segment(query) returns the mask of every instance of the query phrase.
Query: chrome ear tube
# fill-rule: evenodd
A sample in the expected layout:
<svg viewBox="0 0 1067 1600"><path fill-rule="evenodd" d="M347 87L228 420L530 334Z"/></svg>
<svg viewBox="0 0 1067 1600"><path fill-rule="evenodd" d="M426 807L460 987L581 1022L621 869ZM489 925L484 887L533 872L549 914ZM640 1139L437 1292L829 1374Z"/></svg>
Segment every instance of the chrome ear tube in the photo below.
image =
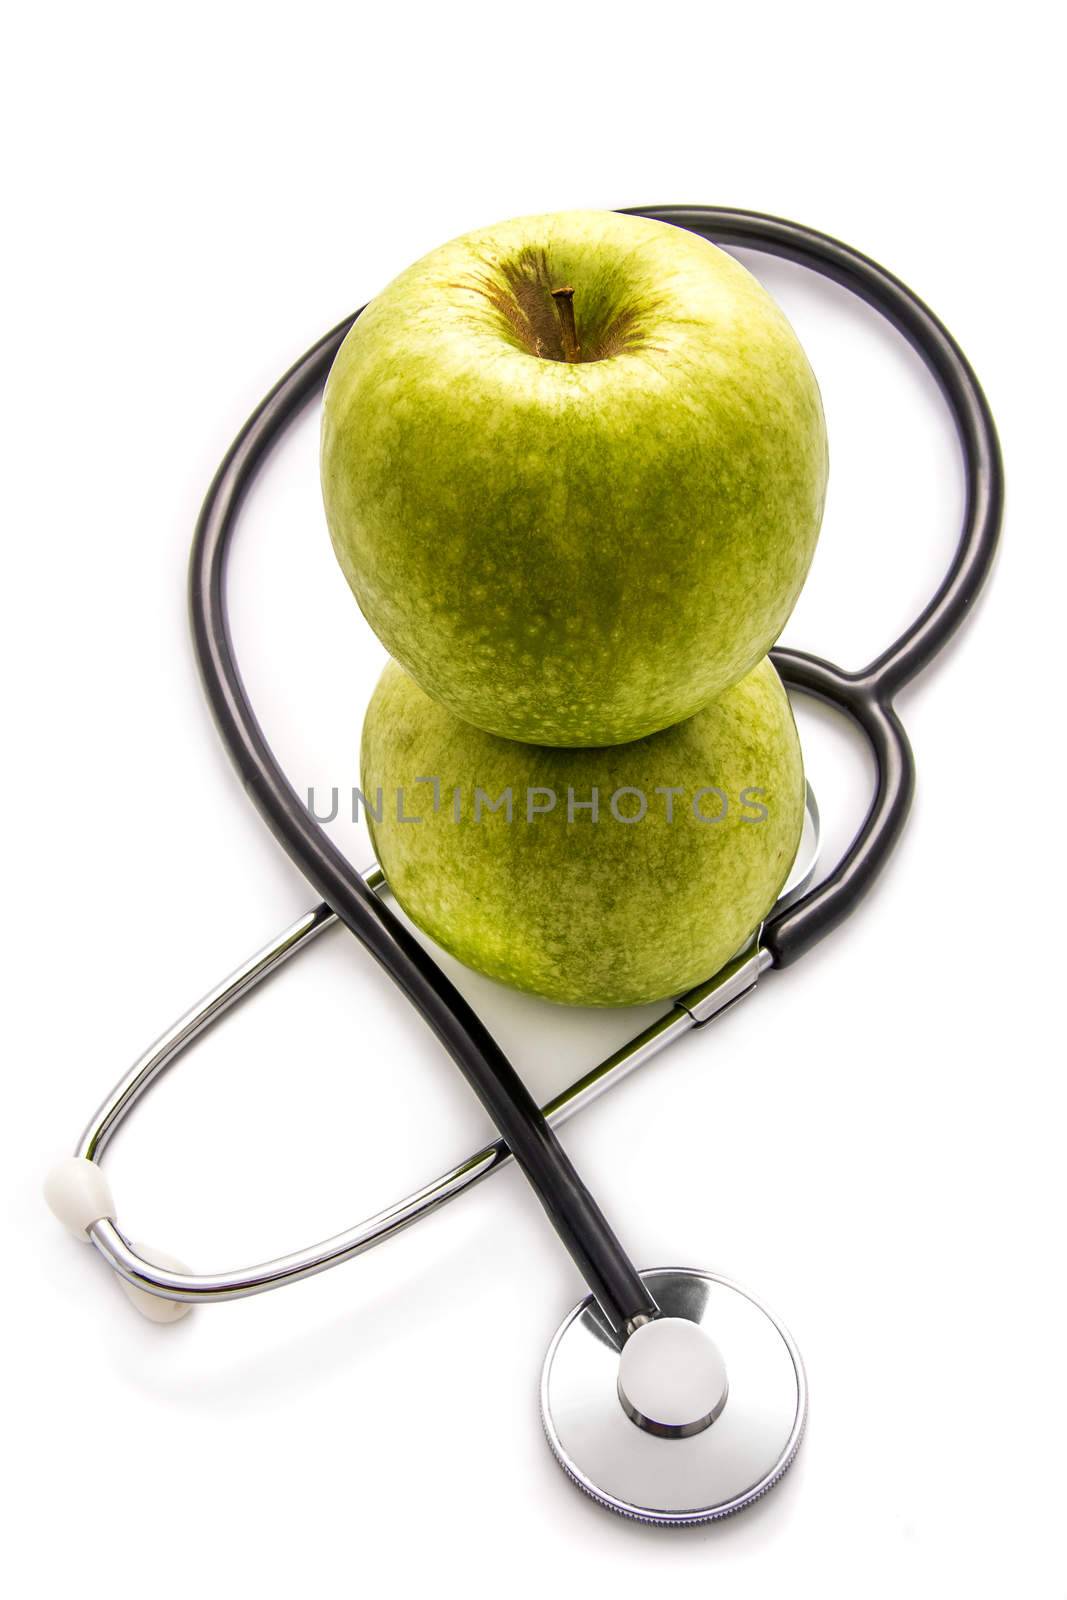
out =
<svg viewBox="0 0 1067 1600"><path fill-rule="evenodd" d="M243 1298L312 1276L362 1254L443 1205L509 1163L512 1152L499 1138L412 1193L357 1224L304 1249L273 1260L219 1273L196 1273L170 1268L140 1253L119 1228L111 1211L72 1231L84 1232L125 1283L149 1296L165 1296L181 1306ZM72 1182L81 1174L77 1162L93 1164L96 1173L110 1139L155 1082L216 1022L338 922L324 902L290 925L181 1016L137 1060L98 1108L76 1146ZM677 1000L664 1014L550 1100L540 1111L549 1125L558 1126L694 1028L706 1024L751 991L769 959L754 941L713 978ZM798 859L778 905L783 907L803 892L817 870L820 823L814 795L809 787L805 825ZM384 877L376 864L363 873L364 880L378 895L388 892Z"/></svg>
<svg viewBox="0 0 1067 1600"><path fill-rule="evenodd" d="M226 562L246 494L270 448L320 388L353 318L328 333L280 381L241 430L209 489L196 532L189 571L193 642L210 707L245 789L322 901L178 1019L132 1067L99 1108L71 1156L54 1170L46 1186L49 1203L72 1232L90 1241L123 1281L135 1304L156 1320L173 1319L194 1303L255 1295L325 1270L371 1248L516 1159L591 1291L565 1319L549 1349L541 1380L542 1417L551 1449L571 1479L607 1508L650 1523L681 1524L713 1520L752 1503L777 1482L800 1446L808 1404L800 1354L784 1326L750 1292L712 1272L683 1267L638 1272L553 1132L555 1126L691 1029L702 1027L753 990L761 974L790 965L853 910L884 867L906 820L914 777L914 761L892 697L924 668L964 619L991 567L999 534L1003 493L999 448L989 408L968 362L940 322L901 282L846 245L795 224L746 212L696 207L640 208L636 214L690 229L720 245L760 250L792 260L837 282L873 306L906 338L932 372L952 413L963 452L966 492L963 528L949 568L934 595L899 640L858 671L847 671L815 656L779 649L772 657L789 690L821 699L860 728L873 753L877 782L866 814L842 858L814 882L819 817L810 789L804 837L792 878L762 927L732 961L542 1108L538 1107L470 1005L391 909L380 869L357 874L302 804L276 760L247 696L233 650L226 600ZM480 1097L500 1136L446 1173L356 1226L286 1256L223 1273L195 1272L130 1239L122 1229L100 1163L109 1139L150 1087L212 1023L339 921L355 934L415 1006Z"/></svg>

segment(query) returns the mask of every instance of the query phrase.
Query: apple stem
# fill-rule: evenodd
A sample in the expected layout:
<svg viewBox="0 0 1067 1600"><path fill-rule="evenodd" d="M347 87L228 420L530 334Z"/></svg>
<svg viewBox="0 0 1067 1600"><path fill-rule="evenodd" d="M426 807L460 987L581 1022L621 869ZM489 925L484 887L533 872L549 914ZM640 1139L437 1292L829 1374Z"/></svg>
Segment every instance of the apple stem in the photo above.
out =
<svg viewBox="0 0 1067 1600"><path fill-rule="evenodd" d="M575 292L572 286L564 286L551 291L560 325L564 358L569 363L580 362L580 349L577 333L573 302Z"/></svg>

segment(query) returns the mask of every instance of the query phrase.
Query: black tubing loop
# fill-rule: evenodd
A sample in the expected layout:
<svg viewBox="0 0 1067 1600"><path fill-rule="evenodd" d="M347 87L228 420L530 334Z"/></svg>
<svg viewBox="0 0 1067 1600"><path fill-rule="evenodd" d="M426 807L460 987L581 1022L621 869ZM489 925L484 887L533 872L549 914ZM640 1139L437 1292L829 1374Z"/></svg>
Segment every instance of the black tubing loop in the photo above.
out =
<svg viewBox="0 0 1067 1600"><path fill-rule="evenodd" d="M895 641L860 672L848 673L795 651L772 650L772 657L787 684L833 705L861 727L873 751L877 769L877 792L865 819L835 870L820 884L765 924L764 939L777 967L791 963L850 915L883 869L903 829L914 786L914 763L904 731L891 704L893 695L927 666L965 619L993 564L1003 516L1004 481L1000 446L990 408L970 364L946 328L906 286L874 261L827 235L780 218L727 208L671 206L631 208L628 213L682 227L720 246L752 249L797 263L843 286L881 314L908 342L932 374L951 413L963 455L965 502L961 531L946 574L922 612Z"/></svg>
<svg viewBox="0 0 1067 1600"><path fill-rule="evenodd" d="M908 342L933 375L952 414L964 458L965 506L961 533L947 573L929 603L910 626L861 673L883 696L891 696L924 668L962 622L992 567L998 542L1003 509L1003 467L998 437L990 409L970 363L942 323L902 282L872 260L831 237L779 218L725 208L675 207L633 208L630 213L684 227L719 245L753 249L802 265L841 285L878 311Z"/></svg>
<svg viewBox="0 0 1067 1600"><path fill-rule="evenodd" d="M197 525L190 559L189 600L193 641L204 689L220 734L247 791L276 838L321 897L385 969L460 1067L512 1152L611 1325L620 1333L635 1316L656 1314L654 1300L524 1083L476 1013L425 949L367 886L299 799L272 752L252 708L237 665L230 631L226 593L226 565L241 506L267 454L309 399L319 391L353 318L327 334L284 376L248 420L225 457L209 489Z"/></svg>

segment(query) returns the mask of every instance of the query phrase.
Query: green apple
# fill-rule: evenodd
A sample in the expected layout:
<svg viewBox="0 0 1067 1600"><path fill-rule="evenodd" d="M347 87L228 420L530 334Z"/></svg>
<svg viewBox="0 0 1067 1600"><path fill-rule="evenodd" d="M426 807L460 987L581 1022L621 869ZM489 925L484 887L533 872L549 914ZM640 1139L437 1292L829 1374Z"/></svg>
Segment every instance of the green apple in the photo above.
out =
<svg viewBox="0 0 1067 1600"><path fill-rule="evenodd" d="M512 739L566 746L615 744L673 725L739 680L767 653L794 605L814 553L828 472L824 421L816 381L789 323L757 281L729 256L685 229L611 212L578 211L515 220L462 237L416 262L372 301L344 341L328 380L323 413L321 463L325 510L336 554L366 618L388 649L432 696L480 728Z"/></svg>
<svg viewBox="0 0 1067 1600"><path fill-rule="evenodd" d="M562 1002L587 1005L636 1004L678 994L710 976L739 949L774 902L795 858L803 822L804 786L800 748L788 700L768 659L690 719L622 747L550 748L501 739L455 717L395 663L386 666L364 719L361 789L378 858L399 903L418 926L464 963L507 984Z"/></svg>

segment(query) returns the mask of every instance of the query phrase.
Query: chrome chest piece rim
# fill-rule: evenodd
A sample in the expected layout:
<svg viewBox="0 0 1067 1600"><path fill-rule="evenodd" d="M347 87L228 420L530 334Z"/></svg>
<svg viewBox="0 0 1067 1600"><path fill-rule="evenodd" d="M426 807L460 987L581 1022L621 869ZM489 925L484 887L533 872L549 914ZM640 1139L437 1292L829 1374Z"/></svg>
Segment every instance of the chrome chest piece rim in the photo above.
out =
<svg viewBox="0 0 1067 1600"><path fill-rule="evenodd" d="M791 1336L774 1315L748 1291L716 1273L669 1267L641 1273L663 1316L687 1319L709 1334L722 1353L729 1384L725 1402L712 1424L687 1437L664 1437L634 1423L619 1396L620 1349L591 1295L585 1298L566 1318L550 1344L543 1368L540 1393L542 1420L552 1453L574 1483L602 1506L637 1521L682 1527L717 1520L751 1505L778 1482L794 1460L802 1438L807 1414L807 1386L801 1357Z"/></svg>

